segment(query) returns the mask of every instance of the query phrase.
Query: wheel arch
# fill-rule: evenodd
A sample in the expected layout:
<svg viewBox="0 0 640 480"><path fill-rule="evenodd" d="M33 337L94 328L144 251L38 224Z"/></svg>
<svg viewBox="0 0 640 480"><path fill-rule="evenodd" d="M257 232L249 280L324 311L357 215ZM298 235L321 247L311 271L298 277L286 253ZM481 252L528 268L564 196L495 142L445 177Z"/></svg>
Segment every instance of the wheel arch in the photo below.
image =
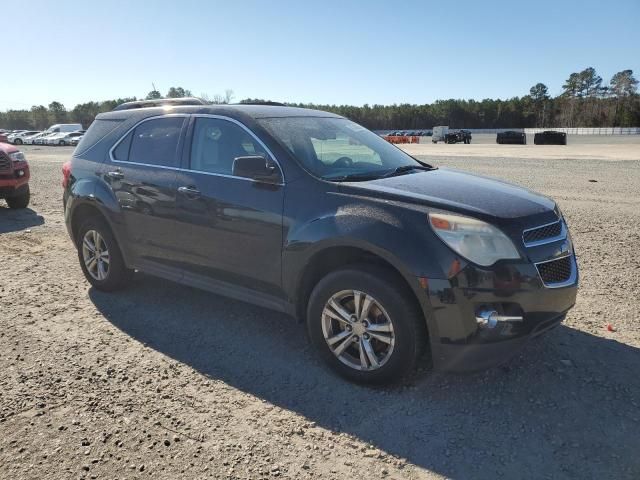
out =
<svg viewBox="0 0 640 480"><path fill-rule="evenodd" d="M74 208L70 218L70 229L73 241L77 243L78 234L81 226L87 219L92 218L99 217L107 223L111 227L107 218L99 208L94 203L84 202Z"/></svg>
<svg viewBox="0 0 640 480"><path fill-rule="evenodd" d="M73 207L69 214L68 226L70 235L77 248L77 240L80 227L88 218L100 218L109 228L115 238L126 265L130 266L130 260L129 253L125 245L122 241L120 229L116 228L109 213L104 205L94 199L76 199Z"/></svg>
<svg viewBox="0 0 640 480"><path fill-rule="evenodd" d="M322 278L333 271L352 265L370 265L382 268L389 272L395 282L400 282L407 291L409 296L425 319L425 326L429 340L436 338L437 332L426 293L422 291L417 278L412 276L404 269L380 253L362 246L348 245L330 245L315 252L311 255L297 278L294 300L295 310L297 318L303 322L306 317L306 307L313 289Z"/></svg>

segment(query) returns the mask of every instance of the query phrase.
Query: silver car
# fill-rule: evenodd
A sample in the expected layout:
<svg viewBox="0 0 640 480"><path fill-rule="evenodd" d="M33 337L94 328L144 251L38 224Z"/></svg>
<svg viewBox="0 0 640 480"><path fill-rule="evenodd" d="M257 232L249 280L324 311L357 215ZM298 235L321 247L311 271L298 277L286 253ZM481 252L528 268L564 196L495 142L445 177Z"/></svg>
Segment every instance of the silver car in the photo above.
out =
<svg viewBox="0 0 640 480"><path fill-rule="evenodd" d="M34 144L34 141L39 138L47 134L45 133L47 132L38 132L38 133L26 136L21 138L22 142L26 145L30 145Z"/></svg>
<svg viewBox="0 0 640 480"><path fill-rule="evenodd" d="M24 130L22 131L15 132L7 136L7 139L9 143L16 144L20 145L22 143L20 139L24 136L28 134L34 133L36 132Z"/></svg>
<svg viewBox="0 0 640 480"><path fill-rule="evenodd" d="M84 131L78 131L74 132L63 132L47 137L47 145L51 145L64 146L71 145L73 139L84 135Z"/></svg>

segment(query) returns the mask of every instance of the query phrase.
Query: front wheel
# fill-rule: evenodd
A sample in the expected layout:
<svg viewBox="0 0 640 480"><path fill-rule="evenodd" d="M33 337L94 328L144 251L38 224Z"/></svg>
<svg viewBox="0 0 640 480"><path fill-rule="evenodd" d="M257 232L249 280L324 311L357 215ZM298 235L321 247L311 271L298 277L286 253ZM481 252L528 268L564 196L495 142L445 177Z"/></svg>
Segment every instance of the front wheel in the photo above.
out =
<svg viewBox="0 0 640 480"><path fill-rule="evenodd" d="M30 192L28 184L18 195L7 197L6 201L8 205L11 209L22 209L26 208L29 204L30 200Z"/></svg>
<svg viewBox="0 0 640 480"><path fill-rule="evenodd" d="M77 240L78 254L82 270L86 278L96 289L106 291L113 291L126 287L133 274L133 270L127 269L118 245L108 225L102 219L89 219L80 227Z"/></svg>
<svg viewBox="0 0 640 480"><path fill-rule="evenodd" d="M417 361L427 345L426 324L416 303L398 283L387 280L394 278L393 273L379 267L363 266L359 268L350 268L331 273L321 280L312 292L309 302L307 316L308 332L312 343L325 362L340 375L356 382L381 384L399 381L412 372Z"/></svg>
<svg viewBox="0 0 640 480"><path fill-rule="evenodd" d="M62 139L59 143L59 146L66 146L66 142L63 140Z"/></svg>
<svg viewBox="0 0 640 480"><path fill-rule="evenodd" d="M18 145L22 145L23 143L23 141L21 139L17 138L16 140L15 138L14 144Z"/></svg>

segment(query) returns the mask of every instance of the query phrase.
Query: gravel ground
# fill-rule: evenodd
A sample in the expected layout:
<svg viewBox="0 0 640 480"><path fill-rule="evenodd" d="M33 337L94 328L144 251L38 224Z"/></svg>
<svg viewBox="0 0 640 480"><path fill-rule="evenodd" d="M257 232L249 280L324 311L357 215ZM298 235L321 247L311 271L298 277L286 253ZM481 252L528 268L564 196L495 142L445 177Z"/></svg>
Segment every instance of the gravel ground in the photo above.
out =
<svg viewBox="0 0 640 480"><path fill-rule="evenodd" d="M572 229L582 275L579 301L562 326L536 340L505 366L474 374L456 375L420 371L409 384L377 390L347 383L327 371L310 352L303 327L283 315L138 274L130 290L110 296L88 288L62 221L60 168L72 149L24 147L32 166L33 203L28 211L11 211L0 201L0 254L3 260L0 292L0 479L113 478L395 478L399 479L468 478L601 478L634 479L640 478L640 327L637 321L640 291L640 138L609 146L608 160L569 156L571 149L524 147L517 159L507 155L511 148L490 150L487 144L437 146L418 152L432 163L499 177L551 195L558 200ZM614 157L626 158L631 144L636 158L619 161Z"/></svg>

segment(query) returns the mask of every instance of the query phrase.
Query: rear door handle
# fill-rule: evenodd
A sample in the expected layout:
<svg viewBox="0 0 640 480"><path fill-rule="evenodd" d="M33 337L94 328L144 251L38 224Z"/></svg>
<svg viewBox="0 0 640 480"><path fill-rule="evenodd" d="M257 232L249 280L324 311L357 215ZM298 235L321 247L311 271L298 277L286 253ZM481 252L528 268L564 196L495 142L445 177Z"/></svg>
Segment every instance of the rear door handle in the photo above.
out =
<svg viewBox="0 0 640 480"><path fill-rule="evenodd" d="M124 174L122 171L118 170L114 171L111 171L107 173L107 175L109 178L118 180L124 178Z"/></svg>
<svg viewBox="0 0 640 480"><path fill-rule="evenodd" d="M201 193L201 192L194 187L192 186L182 186L178 188L178 192L182 194L188 198L196 198L200 197Z"/></svg>

